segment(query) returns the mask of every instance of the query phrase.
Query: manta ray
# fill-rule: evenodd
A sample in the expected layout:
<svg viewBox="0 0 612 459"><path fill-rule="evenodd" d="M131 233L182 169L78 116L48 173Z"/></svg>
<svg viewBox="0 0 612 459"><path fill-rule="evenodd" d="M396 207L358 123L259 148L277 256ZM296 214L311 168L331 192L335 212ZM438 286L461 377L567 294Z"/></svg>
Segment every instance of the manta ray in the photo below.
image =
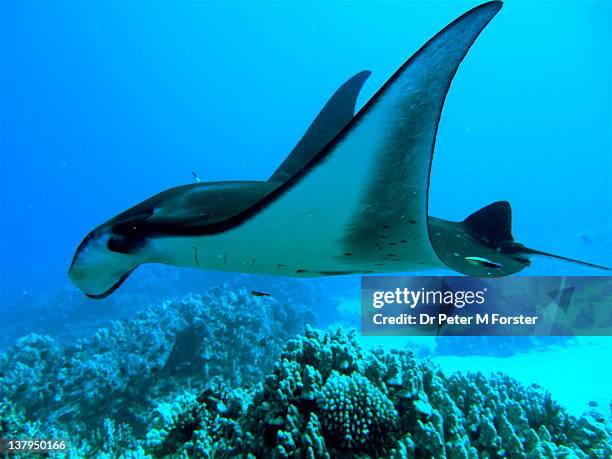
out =
<svg viewBox="0 0 612 459"><path fill-rule="evenodd" d="M117 215L90 232L78 246L69 269L69 277L89 298L104 298L116 290L138 266L147 262L214 270L298 277L421 271L436 268L448 268L462 274L481 277L499 277L516 273L530 265L531 255L545 255L598 268L603 267L527 248L514 240L511 230L511 207L506 201L492 203L457 223L428 215L429 180L437 131L446 94L459 65L478 36L503 6L501 1L492 1L473 8L445 27L409 58L355 115L357 95L371 72L359 72L343 84L331 97L288 156L267 181L201 182L170 188Z"/></svg>

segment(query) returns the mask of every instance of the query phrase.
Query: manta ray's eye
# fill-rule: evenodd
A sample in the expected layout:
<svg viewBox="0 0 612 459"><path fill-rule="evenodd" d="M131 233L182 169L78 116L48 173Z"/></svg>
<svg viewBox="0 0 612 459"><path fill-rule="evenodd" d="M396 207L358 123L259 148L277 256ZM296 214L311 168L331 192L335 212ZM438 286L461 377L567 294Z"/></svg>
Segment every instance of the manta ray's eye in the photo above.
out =
<svg viewBox="0 0 612 459"><path fill-rule="evenodd" d="M123 254L128 254L132 252L134 248L134 244L128 239L122 236L113 236L109 238L107 243L107 247L110 251Z"/></svg>
<svg viewBox="0 0 612 459"><path fill-rule="evenodd" d="M107 243L107 247L109 251L120 253L126 253L126 248L124 243L123 238L114 236L108 239Z"/></svg>

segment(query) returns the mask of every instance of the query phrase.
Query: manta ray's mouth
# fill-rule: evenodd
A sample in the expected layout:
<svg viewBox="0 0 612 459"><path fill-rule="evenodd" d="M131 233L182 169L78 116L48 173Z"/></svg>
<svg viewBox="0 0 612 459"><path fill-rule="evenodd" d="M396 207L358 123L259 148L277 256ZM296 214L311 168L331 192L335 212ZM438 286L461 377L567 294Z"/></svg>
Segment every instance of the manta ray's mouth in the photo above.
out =
<svg viewBox="0 0 612 459"><path fill-rule="evenodd" d="M121 277L108 289L101 293L86 293L86 296L92 299L103 299L107 297L116 291L132 273L137 267L137 266L121 275Z"/></svg>
<svg viewBox="0 0 612 459"><path fill-rule="evenodd" d="M138 257L122 254L108 250L108 242L112 239L107 232L96 230L87 235L79 246L70 265L68 274L73 283L89 297L97 299L106 297L115 291L124 282L140 263Z"/></svg>

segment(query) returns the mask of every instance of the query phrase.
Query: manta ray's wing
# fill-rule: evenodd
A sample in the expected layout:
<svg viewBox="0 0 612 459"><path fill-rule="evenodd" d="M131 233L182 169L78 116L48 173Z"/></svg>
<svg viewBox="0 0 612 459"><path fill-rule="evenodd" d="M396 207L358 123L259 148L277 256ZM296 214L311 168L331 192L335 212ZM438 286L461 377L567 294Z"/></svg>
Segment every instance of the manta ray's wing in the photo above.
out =
<svg viewBox="0 0 612 459"><path fill-rule="evenodd" d="M428 42L400 68L339 134L303 168L254 206L234 218L208 228L208 233L241 231L245 240L253 241L265 234L279 239L278 253L257 253L257 244L248 245L254 257L277 257L289 276L293 268L302 273L312 266L325 266L318 274L351 272L351 265L358 271L401 271L441 265L428 236L427 208L429 176L438 124L446 95L458 66L480 33L502 6L502 2L494 1L476 7L451 23Z"/></svg>
<svg viewBox="0 0 612 459"><path fill-rule="evenodd" d="M175 187L160 193L115 217L110 223L116 225L125 221L128 226L134 226L134 218L140 215L146 218L149 231L172 232L168 227L196 228L207 227L228 219L257 203L266 195L306 166L353 118L357 99L360 90L371 72L363 71L353 76L339 87L326 103L297 144L267 182L241 181L200 183Z"/></svg>
<svg viewBox="0 0 612 459"><path fill-rule="evenodd" d="M357 98L360 90L371 72L363 71L358 73L345 82L331 97L316 117L300 140L288 156L272 175L268 181L283 183L302 169L350 122L354 115Z"/></svg>

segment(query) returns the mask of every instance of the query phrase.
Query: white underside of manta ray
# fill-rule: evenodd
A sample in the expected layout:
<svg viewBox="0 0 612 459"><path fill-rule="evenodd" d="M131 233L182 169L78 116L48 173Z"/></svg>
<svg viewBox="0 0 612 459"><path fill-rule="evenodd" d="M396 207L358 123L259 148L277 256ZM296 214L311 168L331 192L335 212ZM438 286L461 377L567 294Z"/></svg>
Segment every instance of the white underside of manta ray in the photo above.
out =
<svg viewBox="0 0 612 459"><path fill-rule="evenodd" d="M355 116L354 112L357 95L370 72L362 72L349 79L331 98L285 161L267 181L197 183L169 189L114 217L88 234L76 251L68 274L72 280L87 296L100 299L114 292L137 266L148 262L215 270L302 277L364 273L406 272L445 267L463 274L485 277L497 277L513 274L530 265L529 256L536 254L571 260L529 249L514 241L511 232L511 214L508 202L495 202L457 223L428 216L429 177L437 129L445 97L457 68L482 30L503 6L495 0L472 9L447 26L410 58Z"/></svg>

